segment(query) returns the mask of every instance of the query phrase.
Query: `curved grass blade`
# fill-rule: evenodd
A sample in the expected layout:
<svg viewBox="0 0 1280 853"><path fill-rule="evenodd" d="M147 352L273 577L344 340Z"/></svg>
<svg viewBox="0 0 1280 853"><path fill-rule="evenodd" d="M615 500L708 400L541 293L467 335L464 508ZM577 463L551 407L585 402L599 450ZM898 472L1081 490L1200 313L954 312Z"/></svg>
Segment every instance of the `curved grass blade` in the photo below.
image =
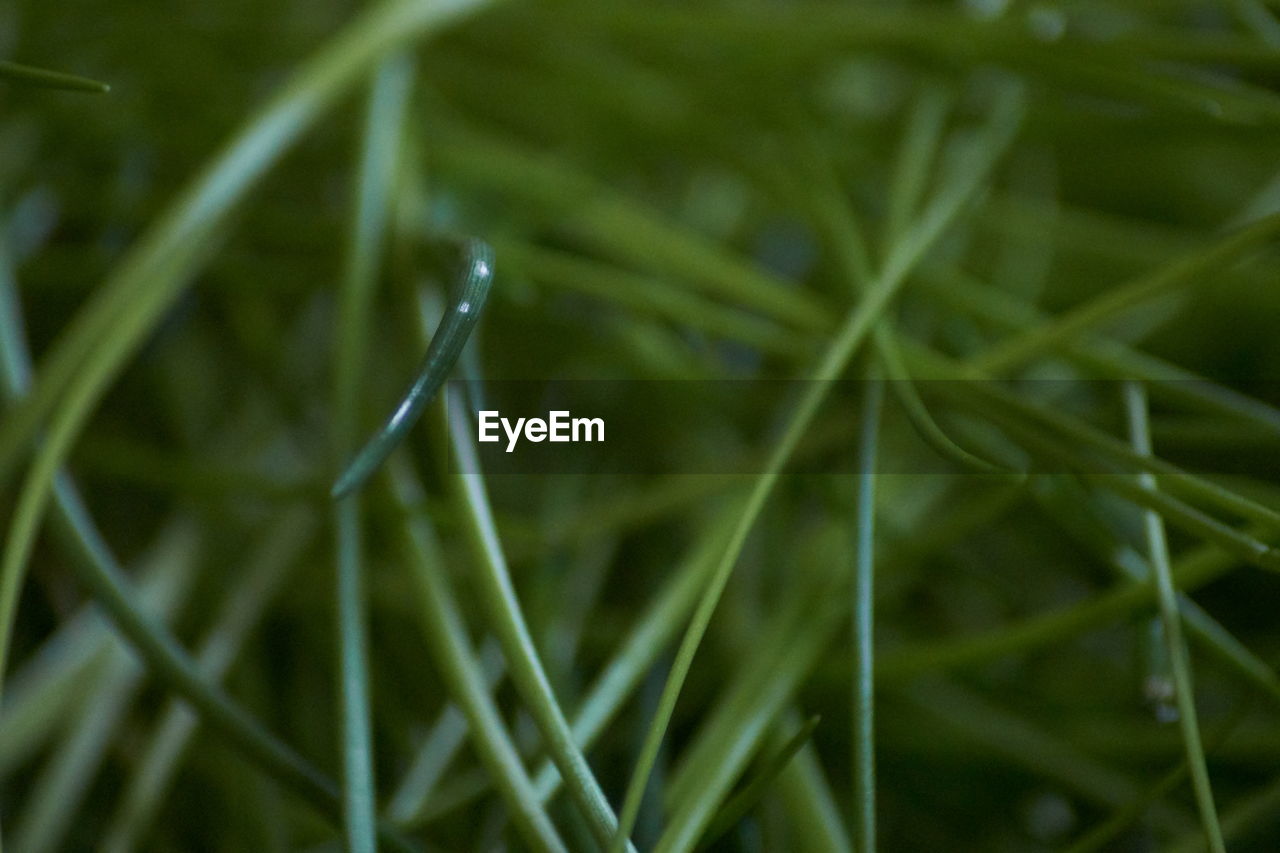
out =
<svg viewBox="0 0 1280 853"><path fill-rule="evenodd" d="M932 415L904 361L896 331L887 318L882 325L878 325L873 333L877 355L896 399L919 436L938 454L963 469L980 473L1020 478L1024 475L1013 469L982 458L961 446L945 432Z"/></svg>
<svg viewBox="0 0 1280 853"><path fill-rule="evenodd" d="M1146 509L1143 514L1147 544L1162 624L1171 662L1180 727L1195 796L1207 842L1212 853L1226 853L1201 740L1188 652L1182 633L1182 622L1177 601L1178 591L1174 585L1163 518L1154 510ZM1151 455L1152 451L1145 395L1140 385L1131 382L1124 385L1124 399L1131 441L1138 454ZM1141 487L1153 491L1157 488L1154 475L1145 473L1138 476Z"/></svg>
<svg viewBox="0 0 1280 853"><path fill-rule="evenodd" d="M480 571L476 575L477 590L490 619L490 628L503 647L512 679L544 739L548 752L565 780L568 793L587 820L593 837L602 847L617 837L621 846L629 848L610 805L576 741L542 665L513 586L472 441L474 435L466 405L454 403L442 408L442 417L455 457L452 479L467 538L477 558Z"/></svg>
<svg viewBox="0 0 1280 853"><path fill-rule="evenodd" d="M65 415L45 437L20 491L0 557L0 694L3 689L3 678L7 665L19 593L26 575L28 561L50 494L55 491L62 459L70 449L73 435L79 431L89 414L89 407L83 404L89 389L108 367L110 359L89 363L80 375L76 387L79 392L64 410ZM185 247L180 259L173 262L178 265L207 250L207 246L193 244ZM27 400L38 393L38 383L30 396L23 395ZM23 403L19 402L16 410L21 412Z"/></svg>
<svg viewBox="0 0 1280 853"><path fill-rule="evenodd" d="M321 814L336 820L340 814L340 793L334 781L273 735L220 688L206 680L188 653L171 634L139 611L135 602L137 596L96 529L70 478L62 474L55 485L55 495L60 511L60 520L71 528L82 558L72 562L78 582L100 603L113 622L147 664L155 678L190 703L211 727L219 731L233 746L270 775L316 807ZM409 851L416 849L399 835L380 824L378 837L391 849Z"/></svg>
<svg viewBox="0 0 1280 853"><path fill-rule="evenodd" d="M667 584L653 599L621 644L616 654L603 669L587 693L574 717L572 729L576 739L585 748L593 743L615 717L625 701L641 684L646 674L678 631L680 623L695 606L700 592L730 531L730 516L724 515L707 525L706 531L692 547ZM535 778L540 798L549 798L562 782L553 763L545 763Z"/></svg>
<svg viewBox="0 0 1280 853"><path fill-rule="evenodd" d="M102 94L110 91L110 85L99 81L77 75L38 68L8 61L0 60L0 79L44 88Z"/></svg>
<svg viewBox="0 0 1280 853"><path fill-rule="evenodd" d="M585 750L591 746L615 718L624 703L640 685L697 601L699 592L729 531L730 516L724 514L708 524L706 529L671 573L671 577L646 608L628 632L613 656L593 682L572 718L571 731L576 742ZM540 802L547 802L561 788L562 779L552 759L544 759L534 778L535 792Z"/></svg>
<svg viewBox="0 0 1280 853"><path fill-rule="evenodd" d="M448 376L474 328L491 289L494 259L492 249L482 241L470 239L463 244L463 259L456 291L443 319L431 340L417 377L387 422L355 456L332 488L332 497L339 498L359 488L382 463L416 421Z"/></svg>
<svg viewBox="0 0 1280 853"><path fill-rule="evenodd" d="M469 723L471 742L507 803L515 825L532 850L558 852L567 850L544 810L492 698L486 676L471 647L459 609L444 573L441 552L426 514L411 509L422 502L422 489L405 466L393 466L391 474L395 498L404 514L403 539L423 609L422 623L429 643L449 689Z"/></svg>
<svg viewBox="0 0 1280 853"><path fill-rule="evenodd" d="M732 503L726 512L719 514L705 528L664 587L637 620L609 663L603 668L572 717L572 733L584 750L594 743L640 683L698 601L698 596L724 547L735 520ZM804 767L796 780L789 771L784 778L787 793L797 793L816 822L812 829L823 837L823 842L809 849L848 851L852 849L815 759L802 753L799 760ZM1007 506L1014 491L1005 486L950 517L945 524L935 525L926 535L912 539L912 546L924 554L962 538L970 530L993 521L997 506ZM545 801L557 791L562 781L552 761L544 759L534 781L539 799ZM823 802L813 802L814 787L820 786ZM891 552L888 558L896 568L899 559ZM441 809L433 809L432 816L439 816Z"/></svg>
<svg viewBox="0 0 1280 853"><path fill-rule="evenodd" d="M361 15L298 69L278 94L253 117L136 244L67 329L41 366L40 379L30 395L0 422L0 483L7 479L47 418L53 417L45 444L40 448L24 497L19 528L38 525L53 477L107 387L176 298L204 257L199 250L224 224L232 208L339 97L387 53L477 8L484 0L446 0L436 3L406 3L390 0ZM16 562L25 561L25 534L10 539Z"/></svg>
<svg viewBox="0 0 1280 853"><path fill-rule="evenodd" d="M1014 437L1019 445L1037 456L1050 459L1076 470L1086 481L1093 482L1141 506L1155 510L1164 518L1192 534L1215 544L1244 561L1270 571L1280 571L1280 550L1265 543L1249 533L1238 530L1162 490L1145 489L1125 473L1096 473L1088 456L1081 457L1076 450L1058 438L1046 439L1033 427L1003 412L987 411L986 418ZM1267 525L1270 530L1280 529L1280 525L1273 522ZM1151 473L1148 467L1138 466L1137 471Z"/></svg>

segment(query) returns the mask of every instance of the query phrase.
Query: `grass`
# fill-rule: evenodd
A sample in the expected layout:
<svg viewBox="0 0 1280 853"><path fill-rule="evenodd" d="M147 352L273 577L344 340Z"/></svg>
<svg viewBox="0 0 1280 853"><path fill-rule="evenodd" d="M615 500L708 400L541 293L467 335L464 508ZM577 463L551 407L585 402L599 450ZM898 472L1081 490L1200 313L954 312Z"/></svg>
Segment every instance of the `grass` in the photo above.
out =
<svg viewBox="0 0 1280 853"><path fill-rule="evenodd" d="M110 22L81 2L15 11L0 67L0 484L0 827L10 849L500 849L568 850L1227 849L1274 846L1279 641L1267 603L1280 593L1279 398L1268 366L1276 360L1280 16L1263 1L705 5L394 1L311 9L229 2L193 12L130 0ZM474 438L467 400L506 400L515 380L578 379L644 397L609 429L603 463L570 448L547 470L513 475ZM670 407L664 389L704 382L685 409Z"/></svg>

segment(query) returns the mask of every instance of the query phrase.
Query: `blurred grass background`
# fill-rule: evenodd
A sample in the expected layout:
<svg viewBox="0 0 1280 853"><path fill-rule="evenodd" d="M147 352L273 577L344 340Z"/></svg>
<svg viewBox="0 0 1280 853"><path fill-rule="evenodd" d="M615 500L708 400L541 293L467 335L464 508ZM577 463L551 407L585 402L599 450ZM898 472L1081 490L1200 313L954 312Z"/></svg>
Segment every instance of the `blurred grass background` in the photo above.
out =
<svg viewBox="0 0 1280 853"><path fill-rule="evenodd" d="M1277 595L1277 276L1280 12L1269 2L1016 2L430 3L10 3L0 8L0 59L108 82L109 94L61 91L0 74L0 333L9 402L0 429L7 665L0 709L0 828L10 850L371 850L376 810L384 849L602 849L620 812L638 850L1089 850L1273 849L1280 836ZM470 440L433 411L361 497L335 506L328 489L352 449L393 409L447 300L450 271L437 237L473 235L494 245L497 275L467 369L484 379L815 379L750 437L674 411L669 425L762 472L738 477L681 474L660 428L636 473L461 478L445 460ZM897 438L916 430L956 467L954 474L786 475L790 455L908 472L920 446ZM893 378L879 435L872 391L860 417L822 403L832 379ZM913 380L947 380L924 403Z"/></svg>

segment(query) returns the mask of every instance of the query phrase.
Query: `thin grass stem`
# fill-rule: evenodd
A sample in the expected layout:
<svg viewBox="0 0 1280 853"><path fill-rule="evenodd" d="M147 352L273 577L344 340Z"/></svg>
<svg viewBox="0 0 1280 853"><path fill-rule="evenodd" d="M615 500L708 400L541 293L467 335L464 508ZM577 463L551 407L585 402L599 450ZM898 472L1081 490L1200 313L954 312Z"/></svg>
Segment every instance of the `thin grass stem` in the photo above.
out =
<svg viewBox="0 0 1280 853"><path fill-rule="evenodd" d="M99 81L77 75L34 67L0 59L0 79L45 88L99 94L104 94L110 91L110 85Z"/></svg>
<svg viewBox="0 0 1280 853"><path fill-rule="evenodd" d="M1188 650L1182 634L1182 624L1173 577L1163 519L1155 510L1147 509L1143 514L1145 532L1162 624L1171 662L1181 731L1193 789L1209 848L1214 853L1226 853L1201 740ZM1150 455L1152 451L1145 393L1139 384L1130 382L1124 385L1124 401L1129 424L1130 439L1138 453ZM1156 488L1155 477L1148 473L1139 476L1140 486L1153 492Z"/></svg>
<svg viewBox="0 0 1280 853"><path fill-rule="evenodd" d="M405 55L393 55L382 62L371 79L356 187L356 193L337 326L334 374L334 455L346 453L356 429L370 310L384 246L404 120L411 93L413 63ZM350 853L372 853L376 848L376 788L373 764L372 715L368 666L368 642L360 496L345 493L333 508L335 539L338 667L343 765L343 810L346 845Z"/></svg>
<svg viewBox="0 0 1280 853"><path fill-rule="evenodd" d="M852 677L853 811L856 849L861 853L874 853L876 846L876 789L874 707L874 670L875 650L874 637L876 461L883 392L882 382L873 376L865 384L859 427L858 474L855 523L856 547L852 605L853 667Z"/></svg>

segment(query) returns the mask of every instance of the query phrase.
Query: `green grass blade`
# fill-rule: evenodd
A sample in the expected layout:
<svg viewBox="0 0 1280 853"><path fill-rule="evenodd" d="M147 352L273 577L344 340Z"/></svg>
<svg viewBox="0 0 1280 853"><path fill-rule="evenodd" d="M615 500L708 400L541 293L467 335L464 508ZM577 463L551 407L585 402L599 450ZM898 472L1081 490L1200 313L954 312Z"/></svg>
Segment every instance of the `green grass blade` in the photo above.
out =
<svg viewBox="0 0 1280 853"><path fill-rule="evenodd" d="M406 549L423 610L422 623L433 653L452 694L471 726L471 740L507 803L515 823L525 841L536 851L562 851L567 850L543 809L490 695L486 676L471 650L461 615L444 573L442 554L426 516L410 509L421 500L421 489L404 465L393 467L393 485L397 500L405 513L404 536Z"/></svg>
<svg viewBox="0 0 1280 853"><path fill-rule="evenodd" d="M853 587L852 613L853 659L852 685L853 803L856 849L861 853L874 853L876 846L876 804L874 698L874 666L875 654L874 633L876 460L883 391L881 382L873 377L865 385L859 428L858 477L855 526L857 543Z"/></svg>
<svg viewBox="0 0 1280 853"><path fill-rule="evenodd" d="M211 628L201 643L196 661L202 673L213 682L219 681L238 656L244 643L280 590L314 535L314 522L307 511L294 508L273 526L247 562L242 577L223 602ZM102 850L117 853L135 850L163 801L168 787L189 741L197 729L200 720L189 707L173 701L157 725L130 781L125 787L116 813L101 841Z"/></svg>
<svg viewBox="0 0 1280 853"><path fill-rule="evenodd" d="M468 731L467 716L454 704L450 704L442 711L424 739L418 751L387 804L385 811L387 819L400 826L415 824L427 810L437 787L451 762L465 743ZM500 649L495 641L489 638L477 652L486 690L492 693L505 675L505 668Z"/></svg>
<svg viewBox="0 0 1280 853"><path fill-rule="evenodd" d="M347 844L352 853L370 853L375 849L376 821L375 785L373 773L372 716L368 670L367 627L365 623L365 600L361 561L362 541L358 503L354 498L340 500L335 510L335 527L337 562L337 625L339 656L339 687L343 766L343 804L344 826Z"/></svg>
<svg viewBox="0 0 1280 853"><path fill-rule="evenodd" d="M255 115L134 246L103 287L70 325L42 366L32 395L0 423L0 482L6 481L45 419L58 408L60 425L52 430L42 453L50 458L38 468L46 479L64 461L72 440L129 355L177 297L202 255L192 249L207 243L233 208L276 162L350 86L362 77L386 54L480 6L480 0L449 0L439 3L390 1L359 17L298 70L280 92Z"/></svg>
<svg viewBox="0 0 1280 853"><path fill-rule="evenodd" d="M346 453L356 429L371 304L379 270L401 142L402 126L410 97L413 65L406 55L391 56L380 65L371 82L361 147L355 202L337 322L334 375L333 435L335 455ZM335 535L338 668L343 765L343 806L345 838L350 853L372 853L376 848L376 789L373 765L372 715L368 666L368 638L360 500L347 488L333 510ZM362 469L362 481L385 456L385 451L377 462Z"/></svg>
<svg viewBox="0 0 1280 853"><path fill-rule="evenodd" d="M1081 456L1070 446L1060 441L1047 440L1034 429L1015 419L987 409L987 418L1015 437L1019 444L1039 457L1076 469L1082 477L1139 505L1155 510L1166 519L1196 536L1213 543L1242 560L1270 571L1280 571L1280 551L1247 532L1234 528L1164 492L1144 489L1125 474L1097 473L1096 461ZM1234 493L1215 488L1214 495L1228 495L1235 499ZM1280 528L1275 522L1267 524L1267 529L1274 530Z"/></svg>
<svg viewBox="0 0 1280 853"><path fill-rule="evenodd" d="M681 624L695 605L700 591L728 534L730 517L726 515L707 526L687 555L672 571L670 579L651 601L587 691L579 707L572 716L571 729L573 736L582 749L588 749L607 729L625 703L641 685L646 675L677 633ZM553 760L544 759L533 781L539 802L548 802L561 787L562 779Z"/></svg>
<svg viewBox="0 0 1280 853"><path fill-rule="evenodd" d="M0 59L0 79L45 88L100 94L110 92L110 86L105 83L81 76L38 68Z"/></svg>
<svg viewBox="0 0 1280 853"><path fill-rule="evenodd" d="M564 779L569 793L587 821L594 837L601 846L613 838L619 823L575 740L542 666L513 587L492 514L474 446L473 432L465 405L457 399L448 406L446 430L454 453L452 485L468 541L477 560L476 586L489 618L489 627L501 643L513 681L545 740L546 747Z"/></svg>
<svg viewBox="0 0 1280 853"><path fill-rule="evenodd" d="M795 757L783 771L779 779L779 796L798 833L797 852L822 851L829 853L851 853L853 846L849 838L832 790L819 764L816 748L811 744L802 747ZM787 717L799 716L791 711Z"/></svg>
<svg viewBox="0 0 1280 853"><path fill-rule="evenodd" d="M884 226L884 245L891 246L901 240L907 228L915 216L928 187L928 175L940 149L947 116L951 106L951 98L945 90L935 84L922 89L913 106L897 154L888 199L888 210Z"/></svg>
<svg viewBox="0 0 1280 853"><path fill-rule="evenodd" d="M727 307L660 278L639 275L604 264L510 240L497 242L495 249L503 258L504 264L546 286L573 291L619 304L639 314L650 314L757 348L761 351L797 358L810 354L811 348L805 339L773 321L759 318L735 308Z"/></svg>
<svg viewBox="0 0 1280 853"><path fill-rule="evenodd" d="M1175 490L1271 528L1280 527L1280 512L1249 497L1223 487L1157 457L1138 454L1124 442L1061 412L1022 398L989 379L973 375L974 382L940 382L935 384L936 390L991 419L999 417L1002 424L1022 429L1024 434L1034 426L1033 440L1043 444L1042 432L1050 434L1076 459L1081 452L1094 453L1126 470L1156 474L1167 489ZM954 363L932 351L916 346L909 353L911 360L935 375L957 379L957 369ZM1153 494L1147 499L1167 504L1168 497ZM1264 557L1267 550L1264 545L1259 551Z"/></svg>
<svg viewBox="0 0 1280 853"><path fill-rule="evenodd" d="M1222 827L1224 836L1229 839L1244 835L1252 825L1266 824L1273 819L1277 809L1280 805L1280 780L1275 780L1258 790L1240 799L1224 811L1222 817ZM1199 832L1181 839L1167 848L1174 853L1197 853L1206 849L1205 840Z"/></svg>
<svg viewBox="0 0 1280 853"><path fill-rule="evenodd" d="M77 580L99 602L117 628L145 661L153 677L182 697L201 713L202 719L263 770L316 807L323 814L336 820L341 816L338 785L266 730L261 724L204 677L181 645L166 631L138 610L132 585L124 578L99 536L69 480L60 479L57 489L60 508L85 551L80 561L75 562ZM384 842L396 849L413 849L400 838L383 829L379 831Z"/></svg>
<svg viewBox="0 0 1280 853"><path fill-rule="evenodd" d="M89 400L93 393L93 386L109 372L111 359L107 357L89 364L76 377L72 395L60 411L60 416L40 446L21 489L0 557L0 691L2 691L18 598L26 574L28 561L60 466L69 451L75 435L82 429L90 414ZM185 247L172 262L175 267L181 266L207 248L193 243ZM123 325L117 328L120 334L111 341L117 346L124 345L129 334L129 327ZM38 397L41 385L37 384L25 401ZM25 403L19 403L14 412L19 413L25 410Z"/></svg>
<svg viewBox="0 0 1280 853"><path fill-rule="evenodd" d="M755 482L724 553L687 628L627 789L618 837L623 839L633 826L647 782L688 671L745 542L783 470L820 407L832 383L843 373L854 354L903 284L906 277L970 199L1011 140L1019 118L1014 101L1004 102L993 118L982 144L971 151L970 170L962 170L955 181L947 185L885 262L885 266L854 309L850 311L811 376L763 470ZM621 849L615 841L613 851Z"/></svg>
<svg viewBox="0 0 1280 853"><path fill-rule="evenodd" d="M1202 280L1208 274L1222 269L1263 248L1280 234L1280 213L1263 218L1222 238L1211 247L1196 250L1173 261L1154 272L1111 289L1092 300L1074 308L1041 327L1029 330L967 361L968 373L985 375L999 375L1007 373L1102 323L1155 298Z"/></svg>
<svg viewBox="0 0 1280 853"><path fill-rule="evenodd" d="M1149 562L1122 538L1120 531L1111 532L1106 507L1095 507L1097 501L1084 486L1071 477L1037 477L1031 491L1048 518L1099 559L1115 568L1120 575L1134 582L1146 582L1150 576ZM1280 700L1280 676L1264 661L1189 597L1180 594L1178 604L1183 622L1190 635L1275 702Z"/></svg>
<svg viewBox="0 0 1280 853"><path fill-rule="evenodd" d="M1115 379L1132 378L1147 381L1152 389L1208 412L1245 420L1269 432L1280 433L1280 411L1264 402L1217 383L1162 359L1101 336L1081 334L1063 342L1062 351L1079 365L1102 376ZM961 310L1019 333L1047 323L1050 319L1034 307L1022 303L1013 297L958 271L929 270L921 277L933 296Z"/></svg>
<svg viewBox="0 0 1280 853"><path fill-rule="evenodd" d="M726 516L708 525L706 531L675 570L671 579L654 598L590 688L573 718L572 729L575 738L585 748L594 742L642 682L644 677L677 633L680 625L694 607L728 535L730 517ZM539 796L546 800L559 787L562 779L550 763L544 765L535 780Z"/></svg>
<svg viewBox="0 0 1280 853"><path fill-rule="evenodd" d="M753 638L756 652L740 673L683 757L664 798L671 815L656 846L657 853L685 853L693 849L749 760L760 749L768 732L807 675L811 672L841 626L845 596L834 594L833 584L821 574L817 578L807 589L796 590L770 626Z"/></svg>
<svg viewBox="0 0 1280 853"><path fill-rule="evenodd" d="M877 672L881 681L901 681L928 672L973 665L1030 651L1128 616L1141 608L1154 606L1155 589L1149 584L1131 582L1086 601L1004 627L975 635L950 638L943 642L923 644L882 653L877 660ZM1238 559L1214 546L1203 546L1177 560L1173 567L1174 584L1178 589L1189 592L1222 576L1241 565Z"/></svg>
<svg viewBox="0 0 1280 853"><path fill-rule="evenodd" d="M258 765L325 814L336 817L340 803L337 785L278 739L214 685L209 684L185 650L174 637L138 608L138 595L93 520L70 476L61 470L54 477L52 487L57 514L55 519L76 551L71 565L78 582L99 604L115 626L147 664L152 676L188 701L209 724ZM14 291L0 287L0 317L5 367L3 373L8 397L20 397L30 370ZM381 835L397 849L406 849L403 840L383 829Z"/></svg>
<svg viewBox="0 0 1280 853"><path fill-rule="evenodd" d="M145 673L128 649L113 643L101 667L91 675L94 685L89 700L42 772L35 779L16 824L12 842L14 849L42 853L58 848L73 825L73 816L102 764L114 734L137 695ZM157 607L151 616L165 622L181 607L193 582L201 543L194 525L188 520L178 520L161 533L148 560L163 565L164 587L156 598Z"/></svg>
<svg viewBox="0 0 1280 853"><path fill-rule="evenodd" d="M1182 633L1182 625L1173 578L1163 520L1157 512L1148 508L1143 514L1146 538L1162 623L1172 665L1176 702L1179 712L1179 723L1197 804L1208 843L1212 853L1226 853L1202 745L1194 695L1189 655ZM1124 396L1131 440L1137 452L1147 455L1152 453L1145 394L1137 383L1126 383ZM1156 490L1155 478L1151 474L1140 475L1140 483L1145 489Z"/></svg>
<svg viewBox="0 0 1280 853"><path fill-rule="evenodd" d="M92 604L84 607L30 657L14 677L11 690L0 715L0 777L7 777L43 746L57 728L85 699L91 673L102 665L110 639L107 627ZM138 588L145 607L149 606L155 595L156 578L147 578Z"/></svg>
<svg viewBox="0 0 1280 853"><path fill-rule="evenodd" d="M826 234L842 276L856 293L864 292L874 277L862 227L847 200L839 192L839 175L824 152L810 141L803 159L808 165L810 184L821 189L802 194L806 205L811 208L820 230ZM1003 472L1001 468L972 454L959 445L939 426L921 397L904 362L892 315L885 315L872 329L872 339L878 361L889 379L896 398L919 435L944 458L954 461L959 467L987 473ZM935 91L925 95L912 112L890 199L890 216L915 215L924 178L919 172L926 169L940 144L947 103L941 94ZM885 256L890 258L907 236L907 223L891 223Z"/></svg>
<svg viewBox="0 0 1280 853"><path fill-rule="evenodd" d="M444 383L462 352L481 314L492 285L494 258L492 248L478 240L472 239L465 242L456 292L438 329L432 337L416 378L386 423L357 454L335 483L331 494L340 499L358 488L377 468L403 438Z"/></svg>
<svg viewBox="0 0 1280 853"><path fill-rule="evenodd" d="M809 719L787 739L783 746L768 757L750 780L728 800L712 820L698 845L698 849L705 849L721 838L749 813L764 796L801 749L806 745L820 721L820 717L816 715Z"/></svg>
<svg viewBox="0 0 1280 853"><path fill-rule="evenodd" d="M664 215L605 187L554 159L534 156L510 144L458 128L443 128L431 148L443 171L546 204L564 220L564 227L590 247L656 275L675 277L742 308L753 309L800 330L821 331L829 327L829 313L821 301L738 256L718 244L668 220Z"/></svg>

